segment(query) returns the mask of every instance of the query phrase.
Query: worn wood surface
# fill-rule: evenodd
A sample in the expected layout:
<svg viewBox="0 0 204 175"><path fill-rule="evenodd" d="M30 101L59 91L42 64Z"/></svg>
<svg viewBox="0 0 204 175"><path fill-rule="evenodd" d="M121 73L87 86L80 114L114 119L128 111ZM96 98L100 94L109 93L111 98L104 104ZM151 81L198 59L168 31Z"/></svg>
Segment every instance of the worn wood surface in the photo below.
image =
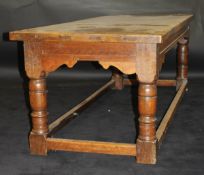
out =
<svg viewBox="0 0 204 175"><path fill-rule="evenodd" d="M48 116L47 109L47 95L46 84L45 79L41 79L37 80L30 80L29 84L29 88L30 102L32 110L31 117L32 115L32 124L33 124L32 128L32 132L38 134L44 134L48 133L47 122L47 114Z"/></svg>
<svg viewBox="0 0 204 175"><path fill-rule="evenodd" d="M121 155L136 156L136 145L134 144L121 143L109 142L92 141L84 140L63 139L52 138L48 138L47 141L47 146L48 150L58 150L65 151L84 152L99 153L106 154Z"/></svg>
<svg viewBox="0 0 204 175"><path fill-rule="evenodd" d="M71 68L79 61L97 61L106 69L113 65L123 73L128 74L137 74L139 80L143 82L152 82L158 75L164 61L164 54L173 47L177 40L183 37L188 30L188 25L193 15L179 15L145 16L123 15L117 16L105 16L61 24L22 30L20 31L10 32L10 40L24 40L26 72L29 77L37 79L43 75L48 75L49 73L54 71L59 67L64 64Z"/></svg>
<svg viewBox="0 0 204 175"><path fill-rule="evenodd" d="M13 32L10 35L12 40L30 40L31 38L36 39L43 39L43 40L47 38L52 39L62 39L74 41L97 41L120 42L130 42L153 43L162 43L164 38L168 35L177 33L177 29L181 26L187 25L189 21L192 17L192 15L186 15L176 14L174 15L157 15L148 16L128 15L106 16L92 18L88 19L71 22L60 24L34 28Z"/></svg>

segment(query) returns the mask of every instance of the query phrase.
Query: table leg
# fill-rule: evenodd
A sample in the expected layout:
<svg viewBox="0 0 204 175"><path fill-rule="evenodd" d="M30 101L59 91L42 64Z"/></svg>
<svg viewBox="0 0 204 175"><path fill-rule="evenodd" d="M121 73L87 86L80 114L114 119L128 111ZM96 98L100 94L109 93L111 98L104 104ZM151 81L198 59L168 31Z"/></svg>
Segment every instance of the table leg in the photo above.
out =
<svg viewBox="0 0 204 175"><path fill-rule="evenodd" d="M155 118L157 102L157 90L156 81L152 83L144 83L140 82L138 90L138 96L139 126L139 134L137 140L137 161L138 163L149 164L155 164L156 162L156 130L155 126L156 118Z"/></svg>
<svg viewBox="0 0 204 175"><path fill-rule="evenodd" d="M183 38L178 41L177 54L177 90L178 90L181 84L182 80L187 79L188 73L188 56L189 52L188 43L188 39L184 38Z"/></svg>
<svg viewBox="0 0 204 175"><path fill-rule="evenodd" d="M114 69L112 72L112 78L115 82L113 86L113 88L118 90L122 90L124 86L123 81L123 74L117 70Z"/></svg>
<svg viewBox="0 0 204 175"><path fill-rule="evenodd" d="M42 155L46 155L47 153L46 139L48 131L47 116L48 115L47 110L47 98L46 81L43 77L42 79L31 79L29 83L29 89L30 103L32 110L31 114L32 120L32 130L29 137L30 146L30 150L31 154Z"/></svg>

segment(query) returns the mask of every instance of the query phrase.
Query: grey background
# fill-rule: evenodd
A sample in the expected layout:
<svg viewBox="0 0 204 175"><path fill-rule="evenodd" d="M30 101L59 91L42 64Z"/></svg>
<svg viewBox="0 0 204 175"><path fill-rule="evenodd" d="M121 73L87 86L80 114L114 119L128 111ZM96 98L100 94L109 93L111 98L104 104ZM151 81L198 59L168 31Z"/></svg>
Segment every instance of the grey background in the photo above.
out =
<svg viewBox="0 0 204 175"><path fill-rule="evenodd" d="M0 71L2 76L8 75L19 77L19 66L22 72L23 66L18 65L23 63L19 56L16 42L9 42L6 35L10 31L21 29L52 24L66 22L91 17L106 15L129 14L144 14L167 13L190 13L194 14L194 19L191 24L190 54L190 76L203 76L203 68L204 60L203 62L204 50L203 44L204 34L204 0L184 0L180 1L176 0L57 0L12 0L6 1L0 0L0 33L2 37L0 41ZM99 73L97 66L93 66L93 64L88 63L79 63L74 70L67 70L71 73L65 76L76 75L76 77L83 75L87 76L91 76L90 72L94 71ZM171 51L167 56L165 68L166 72L172 72L176 63L175 58L175 52Z"/></svg>

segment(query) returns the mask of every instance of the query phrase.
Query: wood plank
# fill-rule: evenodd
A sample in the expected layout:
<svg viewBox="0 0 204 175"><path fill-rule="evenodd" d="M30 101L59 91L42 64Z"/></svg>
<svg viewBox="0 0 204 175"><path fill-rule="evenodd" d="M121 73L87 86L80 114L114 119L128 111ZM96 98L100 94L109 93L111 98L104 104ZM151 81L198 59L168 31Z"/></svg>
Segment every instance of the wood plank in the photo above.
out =
<svg viewBox="0 0 204 175"><path fill-rule="evenodd" d="M109 142L92 141L84 140L63 139L56 138L47 138L47 149L50 150L57 150L66 151L94 153L108 154L117 155L121 155L136 156L136 144L121 143Z"/></svg>
<svg viewBox="0 0 204 175"><path fill-rule="evenodd" d="M45 39L50 40L56 40L61 39L72 41L89 41L118 42L127 42L150 43L162 43L164 38L175 35L177 34L180 27L188 24L192 17L192 15L187 15L178 14L174 15L153 15L149 16L135 15L124 15L108 16L104 16L86 19L65 23L34 28L11 32L10 33L10 40L41 40Z"/></svg>
<svg viewBox="0 0 204 175"><path fill-rule="evenodd" d="M178 106L178 105L182 98L184 94L187 84L187 80L183 80L183 81L171 104L170 105L170 106L167 111L158 128L156 132L156 136L158 141L158 145L160 145L170 123L173 118L173 116Z"/></svg>
<svg viewBox="0 0 204 175"><path fill-rule="evenodd" d="M66 121L67 121L76 116L76 112L80 111L81 109L87 105L98 96L109 87L114 84L114 80L112 79L104 85L92 94L77 105L67 112L54 121L49 125L49 135L54 132L60 128L60 125L62 125L66 123Z"/></svg>
<svg viewBox="0 0 204 175"><path fill-rule="evenodd" d="M176 80L158 80L157 83L158 86L176 86Z"/></svg>
<svg viewBox="0 0 204 175"><path fill-rule="evenodd" d="M176 86L176 80L158 80L157 83L158 86ZM125 78L123 81L124 85L130 85L137 84L137 80L133 79L129 79Z"/></svg>

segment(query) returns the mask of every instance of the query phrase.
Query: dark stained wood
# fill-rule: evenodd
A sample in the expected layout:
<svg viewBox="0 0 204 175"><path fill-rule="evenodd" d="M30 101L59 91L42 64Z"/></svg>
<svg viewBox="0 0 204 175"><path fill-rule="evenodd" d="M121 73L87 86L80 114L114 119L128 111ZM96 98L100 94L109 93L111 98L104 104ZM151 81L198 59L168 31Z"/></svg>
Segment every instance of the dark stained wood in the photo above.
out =
<svg viewBox="0 0 204 175"><path fill-rule="evenodd" d="M29 140L30 152L32 155L39 155L43 156L47 155L47 146L46 141L47 135L45 134L42 135L41 133L41 135L31 132L29 136Z"/></svg>
<svg viewBox="0 0 204 175"><path fill-rule="evenodd" d="M44 134L48 133L47 118L48 113L47 112L47 95L46 84L45 79L36 79L38 80L31 79L29 83L29 88L30 102L32 110L31 117L32 115L32 132L38 134Z"/></svg>
<svg viewBox="0 0 204 175"><path fill-rule="evenodd" d="M131 43L125 43L97 42L81 42L59 41L48 41L46 42L33 42L40 50L38 53L42 63L42 69L46 72L51 72L55 70L60 66L64 64L71 68L79 61L99 61L97 62L106 69L113 65L123 72L130 74L135 73L136 68L132 63L134 64L138 45ZM123 60L127 62L122 64ZM43 50L40 49L43 48Z"/></svg>
<svg viewBox="0 0 204 175"><path fill-rule="evenodd" d="M122 73L129 74L137 73L138 79L145 82L152 81L157 75L157 57L156 53L157 51L157 47L155 44L151 44L115 43L117 44L109 43L85 43L80 42L76 43L64 41L60 42L48 41L50 42L43 42L27 41L24 43L25 55L26 72L29 77L37 79L38 78L45 74L48 75L49 73L54 71L62 65L67 65L67 67L71 68L79 61L97 61L103 68L107 69L111 66L113 66L120 70ZM144 63L149 69L142 68Z"/></svg>
<svg viewBox="0 0 204 175"><path fill-rule="evenodd" d="M30 148L31 154L46 155L47 153L45 142L45 140L47 136L48 131L47 116L48 115L47 110L47 97L46 82L44 78L40 79L31 79L29 83L29 87L30 103L32 110L31 114L32 120L32 130L30 134L29 141L30 139Z"/></svg>
<svg viewBox="0 0 204 175"><path fill-rule="evenodd" d="M30 150L32 154L41 155L46 155L48 150L55 150L102 153L106 154L127 155L137 156L137 163L152 164L156 164L157 146L157 138L159 145L163 137L177 107L186 87L188 68L188 39L185 37L189 35L189 24L192 18L192 15L183 14L185 15L173 14L175 15L158 15L144 16L128 15L106 16L99 17L76 21L67 23L10 32L10 40L20 40L24 42L25 70L27 75L30 80L29 88L30 94L30 100L32 111L31 115L32 119L32 130L29 137ZM80 110L108 87L113 84L116 89L122 89L124 85L129 85L134 84L137 80L131 80L123 79L123 74L129 75L135 74L139 82L138 97L139 125L139 133L136 144L113 143L97 142L93 141L71 140L50 138L50 135L61 126L69 119L73 117L75 112ZM47 76L61 66L65 64L68 68L72 68L78 61L97 61L105 70L110 67L114 67L111 81L93 94L52 123L48 127L47 120L47 94L45 78ZM179 89L157 132L155 126L155 118L157 102L157 86L175 86ZM165 60L165 54L177 44L178 42L178 57L177 76L176 80L159 80L159 75Z"/></svg>
<svg viewBox="0 0 204 175"><path fill-rule="evenodd" d="M51 138L47 138L47 146L48 150L56 150L67 151L82 152L99 153L104 154L121 155L136 156L136 145L134 144L121 143L109 142L92 141L84 140L63 139Z"/></svg>
<svg viewBox="0 0 204 175"><path fill-rule="evenodd" d="M112 79L113 79L115 83L114 84L113 89L122 90L124 86L123 80L124 78L123 79L123 74L119 71L115 69L113 69L112 72Z"/></svg>
<svg viewBox="0 0 204 175"><path fill-rule="evenodd" d="M187 79L188 73L188 56L189 52L188 43L188 39L184 38L182 38L178 41L177 54L177 89L178 91L180 84L181 86L182 80Z"/></svg>
<svg viewBox="0 0 204 175"><path fill-rule="evenodd" d="M76 116L75 113L79 112L81 110L91 102L97 97L103 93L101 92L103 92L112 85L114 84L114 80L111 80L108 82L99 89L93 93L88 97L81 102L77 105L75 106L70 110L58 118L49 125L49 134L53 134L53 132L54 132L61 128L61 125L64 125L66 122L67 121Z"/></svg>
<svg viewBox="0 0 204 175"><path fill-rule="evenodd" d="M156 82L149 84L140 82L138 90L138 100L139 120L139 134L137 140L137 161L138 163L151 164L155 164L156 162L156 130L155 126L156 118L155 118L157 103L157 89Z"/></svg>
<svg viewBox="0 0 204 175"><path fill-rule="evenodd" d="M183 96L187 85L187 80L183 80L181 85L177 93L169 107L167 111L158 128L156 132L156 136L158 141L158 146L160 146L165 134L166 134L167 129L170 123L173 118L173 116Z"/></svg>
<svg viewBox="0 0 204 175"><path fill-rule="evenodd" d="M183 37L180 41L179 39L178 46L178 77L176 78L185 79L186 79L188 74L188 51L189 53L188 49L189 51L188 46L188 40L184 38Z"/></svg>
<svg viewBox="0 0 204 175"><path fill-rule="evenodd" d="M176 86L176 80L168 80L160 79L162 80L157 80L156 84L158 85L156 86L168 86L166 87L171 86ZM125 78L123 81L123 84L126 85L133 85L138 83L139 82L134 79L129 79Z"/></svg>
<svg viewBox="0 0 204 175"><path fill-rule="evenodd" d="M162 80L157 80L156 84L157 82L157 86L168 86L166 87L171 86L176 86L176 80L164 80L160 79Z"/></svg>

